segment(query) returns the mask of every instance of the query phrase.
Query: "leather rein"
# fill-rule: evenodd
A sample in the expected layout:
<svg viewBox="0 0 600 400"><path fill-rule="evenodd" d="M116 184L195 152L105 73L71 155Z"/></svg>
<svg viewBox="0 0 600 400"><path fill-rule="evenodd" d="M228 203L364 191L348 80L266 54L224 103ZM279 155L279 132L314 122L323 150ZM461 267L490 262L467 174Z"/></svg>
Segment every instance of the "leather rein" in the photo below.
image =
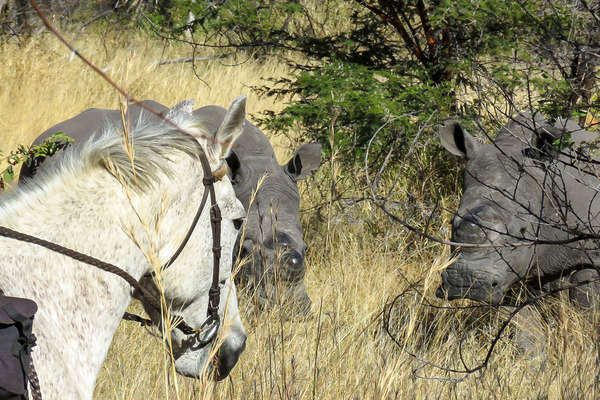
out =
<svg viewBox="0 0 600 400"><path fill-rule="evenodd" d="M201 147L199 157L204 175L202 182L205 188L202 199L195 216L185 237L179 247L161 270L169 268L182 252L195 229L210 194L210 217L213 242L213 270L207 310L207 318L198 329L192 328L181 318L179 323L175 327L188 335L195 335L199 343L195 348L203 348L216 338L220 325L220 321L218 313L220 300L219 271L221 252L221 212L216 200L214 183L221 180L227 172L227 164L223 165L218 171L212 172L204 151ZM30 235L15 231L6 227L0 226L0 236L35 244L118 276L124 280L136 291L141 294L144 301L156 310L162 312L161 302L145 288L132 276L122 268L60 245ZM124 319L136 321L148 326L150 321L125 312Z"/></svg>

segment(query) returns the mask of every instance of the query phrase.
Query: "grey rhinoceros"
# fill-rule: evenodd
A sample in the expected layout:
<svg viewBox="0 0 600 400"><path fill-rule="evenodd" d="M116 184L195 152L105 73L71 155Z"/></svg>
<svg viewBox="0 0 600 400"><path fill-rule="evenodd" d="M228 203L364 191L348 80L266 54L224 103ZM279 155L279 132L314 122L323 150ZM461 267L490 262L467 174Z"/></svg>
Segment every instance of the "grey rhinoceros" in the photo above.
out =
<svg viewBox="0 0 600 400"><path fill-rule="evenodd" d="M238 274L239 279L257 293L262 304L270 302L275 294L276 274L284 292L296 310L303 313L310 309L311 303L304 286L306 244L303 239L302 228L299 217L299 195L297 181L305 178L319 167L321 156L319 144L305 144L299 147L288 163L279 166L273 148L262 131L246 120L243 132L227 161L236 195L245 207L248 216L243 242L237 244L236 254L249 261L245 263ZM74 139L75 144L87 139L89 135L101 131L105 123L122 126L122 116L119 110L89 109L76 116L52 127L41 134L33 143L38 144L57 132L62 132ZM201 120L211 132L216 131L225 117L226 110L218 106L206 106L193 111L194 116ZM125 119L132 127L139 123L155 122L159 117L132 103L127 109ZM44 166L43 160L33 160L22 168L20 177L34 178L35 171ZM144 105L166 116L170 112L168 108L152 100L144 100ZM176 112L178 108L192 112L194 102L186 101L175 106L172 112ZM251 199L259 181L265 175L264 181L251 202Z"/></svg>
<svg viewBox="0 0 600 400"><path fill-rule="evenodd" d="M466 159L462 196L458 210L452 222L452 241L467 244L459 248L456 261L442 273L442 283L436 294L449 299L466 298L499 304L507 300L506 293L518 283L538 293L561 287L582 285L569 291L570 296L585 307L597 301L600 291L600 239L600 167L591 155L590 146L598 138L597 134L585 132L574 122L560 119L551 125L541 117L523 113L511 119L507 125L499 131L492 143L486 144L480 142L466 132L459 123L453 121L446 124L439 133L442 144L451 153ZM468 244L481 246L468 248Z"/></svg>

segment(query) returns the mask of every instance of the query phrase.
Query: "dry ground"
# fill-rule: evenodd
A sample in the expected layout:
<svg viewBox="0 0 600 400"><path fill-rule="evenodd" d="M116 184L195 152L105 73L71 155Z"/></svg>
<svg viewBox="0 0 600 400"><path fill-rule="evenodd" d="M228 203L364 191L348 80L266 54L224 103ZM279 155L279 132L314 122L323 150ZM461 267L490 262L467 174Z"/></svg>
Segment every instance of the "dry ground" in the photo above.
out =
<svg viewBox="0 0 600 400"><path fill-rule="evenodd" d="M97 384L95 399L379 399L600 399L598 316L586 317L564 301L555 301L539 334L546 339L545 360L518 352L509 330L502 337L487 369L469 376L446 372L427 364L431 362L461 370L460 347L467 366L473 366L485 356L485 349L499 324L499 314L480 311L444 311L425 306L426 302L443 305L432 296L449 255L448 250L410 235L384 218L367 202L343 212L334 206L322 221L309 213L302 215L308 244L306 287L314 303L312 313L304 319L290 320L286 309L278 306L266 312L254 312L247 294L241 293L241 311L248 335L247 348L229 379L217 385L178 377L178 392L166 371L168 362L163 344L140 327L123 322L118 331ZM5 153L20 143L28 143L50 126L91 107L117 108L120 97L100 78L68 54L55 40L47 36L26 43L0 46L0 147ZM196 70L203 82L195 77L189 64L156 66L157 60L188 55L186 49L171 46L139 36L113 35L106 39L91 34L74 41L78 48L139 99L151 98L169 106L189 97L199 106L209 104L227 105L236 95L247 93L249 115L268 109L278 109L282 104L258 98L248 89L263 77L281 76L289 72L277 61L247 62L237 66L227 66L228 61L199 63ZM395 345L382 330L381 313L385 304L411 286L414 281L423 292L410 291L395 303L391 328L400 341ZM282 138L272 138L282 162L291 152ZM314 200L307 189L314 181L302 182L303 206ZM326 165L313 179L327 179Z"/></svg>

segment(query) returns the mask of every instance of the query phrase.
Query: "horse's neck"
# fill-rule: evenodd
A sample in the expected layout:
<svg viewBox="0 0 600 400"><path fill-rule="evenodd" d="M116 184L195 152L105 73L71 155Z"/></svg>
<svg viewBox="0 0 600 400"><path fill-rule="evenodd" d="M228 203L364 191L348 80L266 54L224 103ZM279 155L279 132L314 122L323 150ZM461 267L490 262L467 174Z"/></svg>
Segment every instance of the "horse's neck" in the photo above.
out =
<svg viewBox="0 0 600 400"><path fill-rule="evenodd" d="M130 287L121 278L37 246L0 237L0 246L3 250L0 256L0 285L9 295L33 298L39 306L34 325L34 332L39 340L34 352L34 362L39 374L44 398L91 398L96 379L122 315L130 301ZM144 245L142 229L136 225L127 196L115 179L105 173L98 172L85 179L50 190L30 190L9 200L23 206L7 205L10 214L0 211L0 224L46 239L119 266L139 280L148 267L147 259L130 238L131 234Z"/></svg>

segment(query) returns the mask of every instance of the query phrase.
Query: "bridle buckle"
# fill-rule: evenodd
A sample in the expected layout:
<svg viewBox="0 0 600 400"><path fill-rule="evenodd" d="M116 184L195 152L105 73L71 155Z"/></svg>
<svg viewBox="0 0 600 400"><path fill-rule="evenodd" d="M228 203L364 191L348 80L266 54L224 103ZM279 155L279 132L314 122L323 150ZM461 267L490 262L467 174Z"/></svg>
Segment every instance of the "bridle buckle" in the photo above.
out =
<svg viewBox="0 0 600 400"><path fill-rule="evenodd" d="M195 337L198 342L197 348L201 348L206 346L212 342L216 337L218 333L220 326L220 321L218 317L210 316L209 317L196 332Z"/></svg>

